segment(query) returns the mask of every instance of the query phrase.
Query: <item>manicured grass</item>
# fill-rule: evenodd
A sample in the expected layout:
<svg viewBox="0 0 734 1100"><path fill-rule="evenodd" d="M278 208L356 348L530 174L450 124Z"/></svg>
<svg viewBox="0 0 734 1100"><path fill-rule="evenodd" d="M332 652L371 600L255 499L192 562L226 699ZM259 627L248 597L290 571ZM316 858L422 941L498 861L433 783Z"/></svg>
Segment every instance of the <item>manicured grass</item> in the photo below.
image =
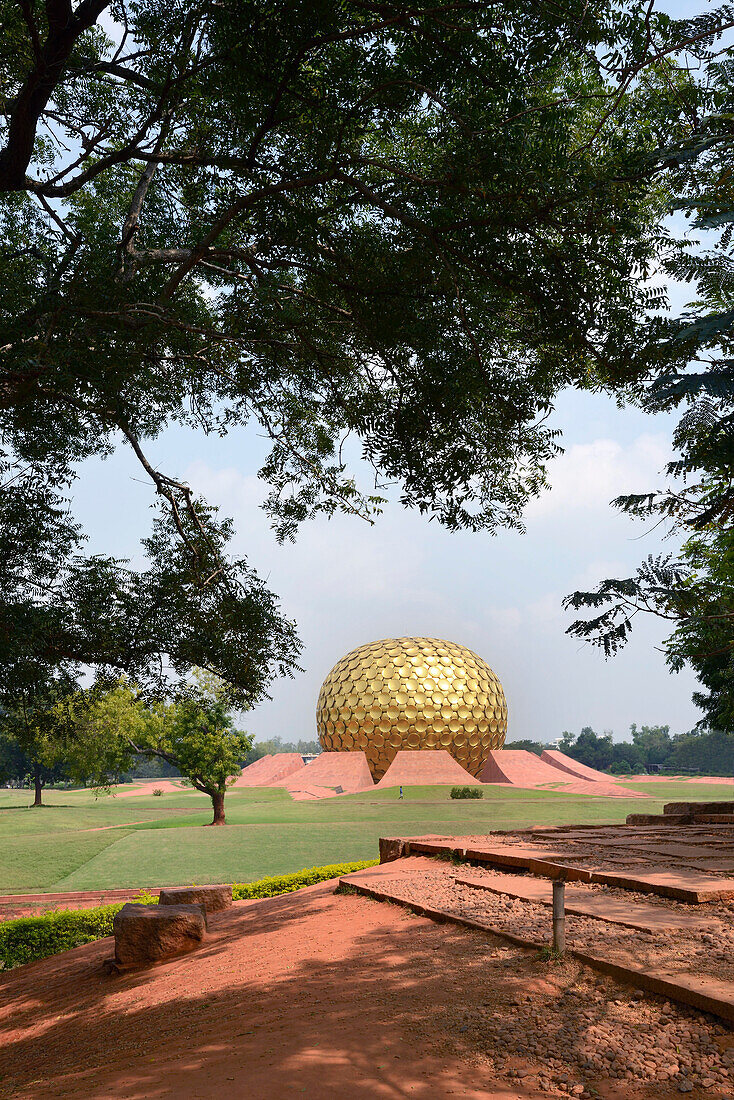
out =
<svg viewBox="0 0 734 1100"><path fill-rule="evenodd" d="M67 832L56 834L52 831L34 835L7 836L0 828L0 892L31 893L41 890L52 890L55 881L73 873L115 842L126 835L125 831L109 830L81 833Z"/></svg>
<svg viewBox="0 0 734 1100"><path fill-rule="evenodd" d="M728 786L687 783L639 784L635 788L648 797L632 799L568 795L551 791L485 787L483 800L451 801L449 787L408 787L401 801L396 788L319 801L294 802L283 789L238 788L227 793L227 827L215 829L200 828L212 818L209 799L195 792L171 792L162 796L106 797L96 800L90 791L47 791L48 808L28 809L28 792L0 792L0 893L100 889L225 881L249 882L267 875L290 873L308 866L375 858L380 835L467 834L545 824L623 822L629 812L659 812L665 802L682 799L705 801L734 798L734 788Z"/></svg>
<svg viewBox="0 0 734 1100"><path fill-rule="evenodd" d="M734 784L696 784L694 779L681 781L667 781L635 782L629 785L632 789L637 790L666 802L679 801L710 801L717 800L734 801ZM620 785L624 786L623 781Z"/></svg>

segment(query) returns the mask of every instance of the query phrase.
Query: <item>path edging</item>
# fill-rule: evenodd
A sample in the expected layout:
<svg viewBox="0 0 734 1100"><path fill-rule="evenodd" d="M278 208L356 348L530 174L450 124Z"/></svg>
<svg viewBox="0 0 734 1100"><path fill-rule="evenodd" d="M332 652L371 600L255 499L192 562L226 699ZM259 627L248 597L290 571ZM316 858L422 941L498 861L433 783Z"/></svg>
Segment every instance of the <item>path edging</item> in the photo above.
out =
<svg viewBox="0 0 734 1100"><path fill-rule="evenodd" d="M659 995L690 1007L705 1011L734 1024L734 1003L689 983L682 982L668 975L631 968L569 947L565 953L583 964L636 988ZM497 936L527 950L540 951L548 946L485 923L440 909L416 903L397 894L390 894L366 885L349 876L345 876L339 879L339 887L344 886L354 889L360 894L381 902L396 904L417 914L440 923L448 923Z"/></svg>

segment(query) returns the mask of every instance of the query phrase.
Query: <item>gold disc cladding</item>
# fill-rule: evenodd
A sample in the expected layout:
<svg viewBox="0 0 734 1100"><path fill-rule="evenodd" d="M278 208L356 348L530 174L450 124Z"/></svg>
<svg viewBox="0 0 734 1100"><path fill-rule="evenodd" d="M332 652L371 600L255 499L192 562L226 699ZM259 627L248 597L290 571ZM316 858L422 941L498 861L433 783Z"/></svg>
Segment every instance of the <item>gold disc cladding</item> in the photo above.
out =
<svg viewBox="0 0 734 1100"><path fill-rule="evenodd" d="M464 646L443 640L426 638L384 639L358 647L339 660L323 682L317 704L317 729L321 747L326 751L353 751L364 748L375 782L381 778L400 749L448 749L460 765L478 777L491 750L503 747L507 730L507 704L499 679L484 660Z"/></svg>

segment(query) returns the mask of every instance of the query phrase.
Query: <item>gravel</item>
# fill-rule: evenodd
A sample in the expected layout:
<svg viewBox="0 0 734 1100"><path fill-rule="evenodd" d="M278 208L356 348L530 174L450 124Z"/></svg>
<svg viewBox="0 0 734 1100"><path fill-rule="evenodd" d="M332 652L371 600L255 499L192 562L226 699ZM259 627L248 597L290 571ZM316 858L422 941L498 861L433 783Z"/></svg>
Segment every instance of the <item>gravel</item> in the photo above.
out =
<svg viewBox="0 0 734 1100"><path fill-rule="evenodd" d="M494 1000L482 1009L458 1015L455 1024L459 1040L483 1050L495 1074L511 1079L532 1078L545 1093L590 1098L614 1085L619 1096L631 1095L643 1086L655 1089L644 1096L690 1093L729 1100L734 1096L734 1034L713 1017L622 986L569 960L541 962L536 955L532 962L539 976L508 991L501 1006ZM734 929L720 918L730 917L731 905L720 905L716 930L668 932L662 937L647 935L592 918L566 917L566 942L582 950L638 964L647 963L671 972L703 973L733 981ZM414 902L469 917L540 943L548 943L552 927L549 907L456 884L453 879L470 868L436 860L433 867L382 878L380 888ZM494 957L521 962L529 954L508 945L495 948ZM638 896L628 892L588 886L589 892L606 892L631 900ZM491 880L497 873L473 866L470 873ZM701 915L700 907L681 906ZM540 1060L542 1072L530 1065Z"/></svg>

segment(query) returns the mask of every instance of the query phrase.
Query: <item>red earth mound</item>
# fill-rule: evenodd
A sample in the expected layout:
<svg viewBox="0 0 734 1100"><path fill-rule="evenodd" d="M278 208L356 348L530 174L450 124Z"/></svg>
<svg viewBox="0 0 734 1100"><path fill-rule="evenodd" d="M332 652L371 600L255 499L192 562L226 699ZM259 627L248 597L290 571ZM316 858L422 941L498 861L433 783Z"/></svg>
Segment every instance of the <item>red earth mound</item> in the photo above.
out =
<svg viewBox="0 0 734 1100"><path fill-rule="evenodd" d="M271 785L282 786L291 791L296 791L311 788L332 788L341 787L342 793L352 793L371 789L374 785L365 753L361 751L323 752L310 763L291 775Z"/></svg>
<svg viewBox="0 0 734 1100"><path fill-rule="evenodd" d="M234 787L269 786L275 782L303 769L304 765L302 756L297 753L281 753L262 757L246 767L233 785Z"/></svg>
<svg viewBox="0 0 734 1100"><path fill-rule="evenodd" d="M616 786L608 776L606 783L577 778L544 761L535 754L525 750L493 750L490 754L479 778L482 783L501 783L527 789L556 789L565 793L585 794L612 797L641 797L640 793Z"/></svg>
<svg viewBox="0 0 734 1100"><path fill-rule="evenodd" d="M399 750L383 777L377 784L377 788L418 785L437 785L442 784L465 785L478 783L476 778L459 764L447 750Z"/></svg>
<svg viewBox="0 0 734 1100"><path fill-rule="evenodd" d="M607 774L585 765L557 750L546 750L542 752L540 759L563 772L577 778L609 784L612 778Z"/></svg>

